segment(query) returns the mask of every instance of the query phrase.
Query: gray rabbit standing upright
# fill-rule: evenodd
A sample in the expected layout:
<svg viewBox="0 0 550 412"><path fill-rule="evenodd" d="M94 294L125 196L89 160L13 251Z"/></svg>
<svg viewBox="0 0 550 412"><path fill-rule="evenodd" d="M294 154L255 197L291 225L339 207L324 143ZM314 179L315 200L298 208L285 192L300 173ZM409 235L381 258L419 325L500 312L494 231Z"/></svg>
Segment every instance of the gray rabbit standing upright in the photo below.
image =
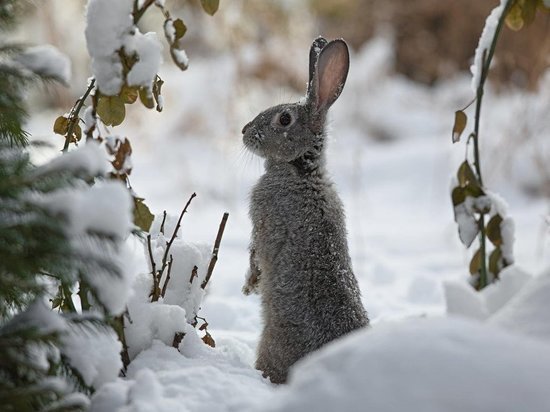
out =
<svg viewBox="0 0 550 412"><path fill-rule="evenodd" d="M256 367L275 383L286 382L289 367L302 357L330 341L369 323L367 314L362 304L357 281L353 273L347 243L343 206L325 169L325 124L328 110L342 92L349 68L349 52L344 40L327 41L320 37L313 42L310 52L308 89L305 100L296 103L279 105L265 110L243 128L243 142L248 149L265 159L265 173L253 189L249 211L253 226L250 254L250 272L243 290L245 294L255 292L261 294L264 328L259 345Z"/></svg>

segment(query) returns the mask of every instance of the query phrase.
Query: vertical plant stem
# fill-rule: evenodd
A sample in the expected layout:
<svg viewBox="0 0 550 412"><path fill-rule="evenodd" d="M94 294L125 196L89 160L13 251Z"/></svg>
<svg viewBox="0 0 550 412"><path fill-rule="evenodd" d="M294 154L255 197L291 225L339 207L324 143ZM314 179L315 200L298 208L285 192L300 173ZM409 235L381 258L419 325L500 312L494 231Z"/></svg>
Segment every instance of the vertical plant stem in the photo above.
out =
<svg viewBox="0 0 550 412"><path fill-rule="evenodd" d="M495 50L499 35L505 20L507 14L514 0L508 0L499 19L489 50L483 50L481 73L479 83L476 92L476 98L475 121L473 137L474 164L477 177L481 186L483 187L480 158L479 143L480 134L479 134L481 114L482 102L484 91L484 87L488 74L490 66ZM480 253L481 259L479 285L479 289L483 289L488 283L486 251L485 216L482 213L478 221Z"/></svg>

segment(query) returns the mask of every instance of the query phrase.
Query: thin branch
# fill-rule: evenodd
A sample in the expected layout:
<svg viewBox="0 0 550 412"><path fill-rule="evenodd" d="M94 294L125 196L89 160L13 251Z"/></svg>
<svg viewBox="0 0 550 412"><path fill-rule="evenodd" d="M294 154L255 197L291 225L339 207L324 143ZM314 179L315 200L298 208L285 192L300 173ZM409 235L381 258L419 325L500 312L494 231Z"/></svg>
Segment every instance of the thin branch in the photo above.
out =
<svg viewBox="0 0 550 412"><path fill-rule="evenodd" d="M229 214L226 212L223 216L221 221L215 242L213 250L212 255L208 268L206 276L204 280L201 285L201 289L205 289L211 277L218 258L218 254L221 241L225 228Z"/></svg>
<svg viewBox="0 0 550 412"><path fill-rule="evenodd" d="M163 212L163 217L160 228L160 233L165 234L164 232L165 228L164 226L166 221L167 213L165 209Z"/></svg>
<svg viewBox="0 0 550 412"><path fill-rule="evenodd" d="M191 283L192 285L193 279L198 277L198 272L197 274L198 268L195 264L193 267L189 281L189 283Z"/></svg>
<svg viewBox="0 0 550 412"><path fill-rule="evenodd" d="M165 252L163 256L162 263L162 272L166 266L166 264L169 252L172 245L172 244L177 236L177 233L181 225L181 222L184 214L186 213L189 206L194 197L196 197L196 193L192 193L192 194L186 204L179 217L175 228L170 240L167 242Z"/></svg>
<svg viewBox="0 0 550 412"><path fill-rule="evenodd" d="M183 332L176 332L173 339L172 346L173 347L177 349L178 349L179 346L184 337L185 337L185 333Z"/></svg>
<svg viewBox="0 0 550 412"><path fill-rule="evenodd" d="M83 106L86 99L89 95L93 89L95 85L95 79L92 79L86 91L82 97L78 99L75 105L71 111L67 133L63 149L61 150L65 153L68 149L75 126L79 120L79 113Z"/></svg>
<svg viewBox="0 0 550 412"><path fill-rule="evenodd" d="M136 0L134 3L134 10L132 14L133 16L133 20L134 24L137 24L147 9L153 4L155 0L146 0L140 9L137 5L138 1Z"/></svg>
<svg viewBox="0 0 550 412"><path fill-rule="evenodd" d="M147 245L149 257L151 264L151 273L153 277L153 288L151 292L152 300L159 300L157 299L159 298L155 299L155 298L158 287L157 278L156 268L156 264L153 256L151 242L151 236L149 233L147 236Z"/></svg>
<svg viewBox="0 0 550 412"><path fill-rule="evenodd" d="M173 257L171 253L170 255L170 259L168 263L167 276L165 281L161 292L161 296L164 298L167 288L168 284L170 279L172 266L173 262Z"/></svg>

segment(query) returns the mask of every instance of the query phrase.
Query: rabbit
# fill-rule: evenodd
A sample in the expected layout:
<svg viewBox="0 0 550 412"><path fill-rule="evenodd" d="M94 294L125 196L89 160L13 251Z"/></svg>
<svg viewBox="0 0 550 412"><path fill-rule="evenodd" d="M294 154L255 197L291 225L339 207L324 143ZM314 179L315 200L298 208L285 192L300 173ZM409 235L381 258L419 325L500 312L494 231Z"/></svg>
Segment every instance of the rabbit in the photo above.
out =
<svg viewBox="0 0 550 412"><path fill-rule="evenodd" d="M325 165L325 123L328 110L342 92L349 68L349 51L346 43L340 39L329 42L320 36L312 44L309 57L309 80L305 99L297 103L278 105L265 110L242 129L245 148L265 159L265 172L251 191L249 214L253 225L250 249L250 266L243 292L247 294L256 293L260 295L264 326L258 348L256 368L274 383L286 383L289 368L298 360L327 343L349 332L370 325L367 313L362 304L358 283L354 275L348 250L343 205L327 173Z"/></svg>

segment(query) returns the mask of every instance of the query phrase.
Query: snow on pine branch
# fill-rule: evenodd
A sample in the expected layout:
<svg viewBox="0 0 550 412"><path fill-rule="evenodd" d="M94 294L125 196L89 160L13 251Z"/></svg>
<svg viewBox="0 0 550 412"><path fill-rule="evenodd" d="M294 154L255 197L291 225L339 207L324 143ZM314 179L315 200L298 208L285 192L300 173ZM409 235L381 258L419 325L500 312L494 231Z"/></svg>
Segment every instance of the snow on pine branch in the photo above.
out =
<svg viewBox="0 0 550 412"><path fill-rule="evenodd" d="M25 68L42 77L56 80L65 85L70 84L71 74L71 62L67 56L52 45L42 45L28 48L16 58L17 62L25 67Z"/></svg>
<svg viewBox="0 0 550 412"><path fill-rule="evenodd" d="M470 68L472 75L472 88L475 94L479 86L484 63L484 56L488 53L496 33L497 26L509 0L501 0L499 5L495 7L487 18L475 52L474 61Z"/></svg>

